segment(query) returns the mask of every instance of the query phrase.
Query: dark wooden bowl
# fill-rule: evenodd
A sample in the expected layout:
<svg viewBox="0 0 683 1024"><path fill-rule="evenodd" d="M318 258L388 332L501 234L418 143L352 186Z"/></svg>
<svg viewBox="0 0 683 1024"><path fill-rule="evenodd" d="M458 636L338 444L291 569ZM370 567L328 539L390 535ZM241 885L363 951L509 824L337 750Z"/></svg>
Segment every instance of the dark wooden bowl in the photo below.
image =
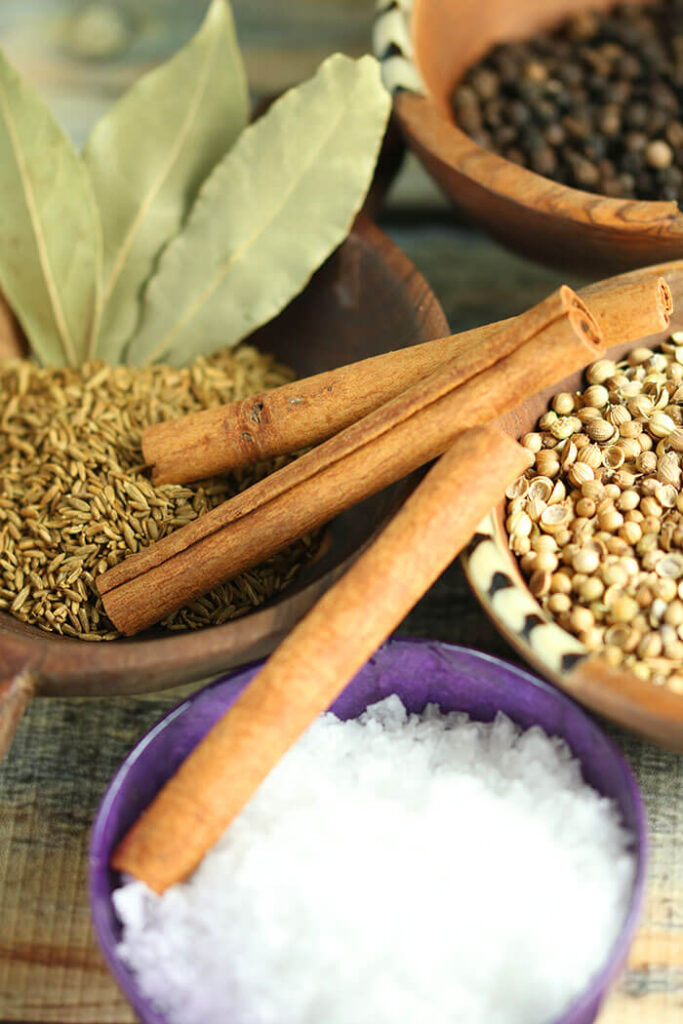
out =
<svg viewBox="0 0 683 1024"><path fill-rule="evenodd" d="M375 32L375 51L383 63L385 80L394 91L394 110L405 137L428 171L464 213L506 245L536 260L598 276L683 257L683 216L675 202L649 202L615 199L560 185L479 146L455 125L449 99L454 86L488 50L503 42L527 38L583 9L603 9L615 5L612 0L417 0L408 3L387 3L379 14Z"/></svg>
<svg viewBox="0 0 683 1024"><path fill-rule="evenodd" d="M329 526L321 555L306 566L292 585L272 603L236 621L197 632L169 635L148 635L96 644L55 636L0 613L0 735L4 708L5 722L17 717L32 692L54 695L106 695L150 691L211 676L268 654L328 586L337 578L411 488L416 478L410 477L335 519ZM258 331L251 340L260 348L273 353L304 376L383 352L449 334L444 314L425 281L404 255L370 222L361 217L347 240L312 279L308 287L275 321Z"/></svg>
<svg viewBox="0 0 683 1024"><path fill-rule="evenodd" d="M496 626L516 650L541 673L576 699L609 718L673 750L683 752L683 693L642 680L630 672L611 668L598 657L590 656L582 643L554 622L531 594L520 572L515 556L511 553L505 526L505 505L503 501L482 527L463 558L465 570L473 590ZM551 397L559 391L574 391L580 387L582 373L578 372L534 396L501 420L502 427L516 439L533 430L540 416L547 410ZM683 329L683 261L656 268L667 280L672 291L675 311L669 332L609 349L609 358L621 358L627 350L643 343L655 348L672 331ZM625 275L619 280L631 280L653 272L650 268ZM591 285L580 293L590 306Z"/></svg>

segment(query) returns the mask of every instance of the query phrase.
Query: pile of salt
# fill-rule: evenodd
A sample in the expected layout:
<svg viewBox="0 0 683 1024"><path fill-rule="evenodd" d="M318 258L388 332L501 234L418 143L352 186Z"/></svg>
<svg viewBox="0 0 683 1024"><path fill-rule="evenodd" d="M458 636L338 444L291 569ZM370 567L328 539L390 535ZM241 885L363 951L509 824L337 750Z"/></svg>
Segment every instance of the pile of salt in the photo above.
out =
<svg viewBox="0 0 683 1024"><path fill-rule="evenodd" d="M583 783L579 767L565 744L535 728L522 734L504 715L488 726L429 706L422 715L407 715L398 697L390 697L349 723L327 714L312 727L273 772L188 881L158 897L135 881L113 894L124 931L118 953L136 974L140 989L175 1024L392 1024L423 1019L433 1024L546 1024L565 1009L604 961L623 921L635 867L629 840L612 805Z"/></svg>

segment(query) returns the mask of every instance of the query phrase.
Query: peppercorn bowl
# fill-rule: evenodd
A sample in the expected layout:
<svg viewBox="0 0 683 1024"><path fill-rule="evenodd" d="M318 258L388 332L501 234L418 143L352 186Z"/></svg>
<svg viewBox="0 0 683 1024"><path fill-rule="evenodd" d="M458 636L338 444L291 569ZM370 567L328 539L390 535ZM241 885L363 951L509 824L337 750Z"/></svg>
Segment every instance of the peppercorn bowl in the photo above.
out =
<svg viewBox="0 0 683 1024"><path fill-rule="evenodd" d="M539 173L481 145L456 124L451 99L455 86L462 81L468 70L498 44L525 40L562 22L566 17L590 10L604 11L615 5L613 0L482 0L380 0L374 32L374 50L382 63L385 83L393 94L395 115L407 142L430 173L462 212L504 244L538 261L589 274L613 273L683 256L683 216L676 202L614 198L599 191L591 192L544 177L542 158L535 165ZM652 158L656 163L668 154L653 151ZM511 127L506 113L501 123L503 129ZM520 101L519 116L525 115L524 101ZM461 124L469 119L459 114Z"/></svg>
<svg viewBox="0 0 683 1024"><path fill-rule="evenodd" d="M319 550L287 588L273 600L236 620L195 631L171 634L152 629L135 638L89 643L40 630L0 610L0 759L7 748L22 713L32 696L100 696L153 691L210 677L269 653L342 572L419 479L415 474L334 519L326 529ZM428 285L406 257L369 221L361 216L346 241L314 276L305 290L276 319L252 335L253 344L291 366L302 377L375 354L448 335L449 331L443 312Z"/></svg>
<svg viewBox="0 0 683 1024"><path fill-rule="evenodd" d="M524 729L537 724L549 735L563 738L580 762L585 782L615 803L624 824L633 837L635 871L620 932L588 984L560 1016L547 1024L590 1024L596 1017L610 987L623 967L637 927L645 885L647 834L644 810L636 782L620 753L595 723L565 696L525 671L483 653L430 640L390 640L365 665L330 709L343 719L358 717L368 705L396 693L410 712L419 712L429 703L437 703L443 712L462 711L478 722L491 722L500 710ZM143 996L133 974L116 953L122 932L111 897L121 877L108 866L112 850L163 784L250 681L259 667L252 665L196 693L160 721L136 746L114 777L97 813L90 842L89 877L91 911L96 936L111 973L144 1024L167 1024L167 1018ZM234 1021L230 1006L226 1006L223 1020ZM410 900L404 911L410 921Z"/></svg>
<svg viewBox="0 0 683 1024"><path fill-rule="evenodd" d="M509 497L484 521L462 559L472 589L494 623L523 658L571 696L605 716L673 750L683 751L683 647L678 629L682 620L683 532L676 534L681 480L677 427L665 407L683 421L683 394L677 381L683 378L683 350L671 344L671 359L680 369L670 372L673 384L660 382L651 352L683 327L683 270L682 261L623 275L613 282L626 283L657 272L667 279L675 303L669 332L608 349L606 360L626 369L618 388L609 378L609 366L577 373L532 397L500 422L505 431L536 449L535 481L509 490ZM563 426L574 410L581 413L587 462L577 458L576 431L562 439ZM636 380L626 383L626 376L635 370L641 381L650 369L654 375L643 394ZM536 576L532 540L546 552ZM552 435L550 421L558 404L565 416ZM649 436L638 457L631 448L641 433ZM515 512L527 517L520 526L529 543L520 540ZM626 597L613 612L606 602ZM645 421L645 411L654 409L651 428ZM580 293L590 307L591 286ZM609 481L618 495L603 493ZM555 590L554 573L565 571ZM509 503L525 494L518 507ZM559 536L566 519L569 530ZM646 530L654 541L643 540Z"/></svg>

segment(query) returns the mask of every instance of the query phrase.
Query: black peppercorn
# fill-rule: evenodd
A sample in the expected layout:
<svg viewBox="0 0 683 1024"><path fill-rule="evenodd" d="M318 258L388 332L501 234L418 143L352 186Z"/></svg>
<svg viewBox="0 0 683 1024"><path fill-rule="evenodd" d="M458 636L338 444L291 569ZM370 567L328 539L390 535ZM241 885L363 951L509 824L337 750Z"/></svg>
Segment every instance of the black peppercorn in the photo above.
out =
<svg viewBox="0 0 683 1024"><path fill-rule="evenodd" d="M481 99L486 100L492 99L498 94L499 88L499 76L489 69L484 67L474 73L470 79L473 90Z"/></svg>
<svg viewBox="0 0 683 1024"><path fill-rule="evenodd" d="M626 107L624 117L625 123L628 127L636 129L644 128L647 124L650 111L646 103L640 102L634 102Z"/></svg>
<svg viewBox="0 0 683 1024"><path fill-rule="evenodd" d="M545 176L552 176L557 167L557 158L555 153L549 146L544 146L536 150L532 155L530 163L532 169L538 173Z"/></svg>
<svg viewBox="0 0 683 1024"><path fill-rule="evenodd" d="M662 140L654 140L648 144L645 153L645 158L648 165L655 169L661 169L668 168L671 164L673 160L673 151L666 141Z"/></svg>
<svg viewBox="0 0 683 1024"><path fill-rule="evenodd" d="M632 131L626 134L623 141L628 152L633 153L643 152L646 148L648 144L648 137L644 132Z"/></svg>
<svg viewBox="0 0 683 1024"><path fill-rule="evenodd" d="M530 119L530 112L526 104L519 100L513 100L508 107L508 115L511 123L519 127L526 125Z"/></svg>
<svg viewBox="0 0 683 1024"><path fill-rule="evenodd" d="M622 195L629 198L633 197L635 194L635 189L636 185L634 176L628 173L623 173L619 175L619 180L622 190Z"/></svg>
<svg viewBox="0 0 683 1024"><path fill-rule="evenodd" d="M597 119L597 127L605 136L615 136L619 134L621 130L621 115L619 107L614 104L607 104L600 112Z"/></svg>
<svg viewBox="0 0 683 1024"><path fill-rule="evenodd" d="M501 126L505 120L505 113L503 104L500 99L493 99L486 102L483 107L483 117L489 128L495 128Z"/></svg>
<svg viewBox="0 0 683 1024"><path fill-rule="evenodd" d="M591 129L590 121L586 117L576 116L572 114L564 117L562 121L563 126L570 137L577 139L584 139L590 133Z"/></svg>
<svg viewBox="0 0 683 1024"><path fill-rule="evenodd" d="M545 140L551 147L558 148L566 141L566 133L560 122L555 122L555 123L548 125L544 133Z"/></svg>
<svg viewBox="0 0 683 1024"><path fill-rule="evenodd" d="M666 125L665 134L666 139L673 148L675 150L682 146L683 146L683 123L680 121L671 121Z"/></svg>
<svg viewBox="0 0 683 1024"><path fill-rule="evenodd" d="M492 141L496 149L500 151L513 144L517 139L518 134L517 129L512 125L508 124L504 124L493 129L492 136Z"/></svg>
<svg viewBox="0 0 683 1024"><path fill-rule="evenodd" d="M595 164L583 157L576 155L573 161L573 171L577 186L591 188L598 184L600 177L599 170Z"/></svg>
<svg viewBox="0 0 683 1024"><path fill-rule="evenodd" d="M683 201L683 0L660 0L656 4L622 5L600 12L581 12L555 29L528 40L498 46L472 69L453 93L452 102L456 122L477 141L514 161L558 182L616 197Z"/></svg>

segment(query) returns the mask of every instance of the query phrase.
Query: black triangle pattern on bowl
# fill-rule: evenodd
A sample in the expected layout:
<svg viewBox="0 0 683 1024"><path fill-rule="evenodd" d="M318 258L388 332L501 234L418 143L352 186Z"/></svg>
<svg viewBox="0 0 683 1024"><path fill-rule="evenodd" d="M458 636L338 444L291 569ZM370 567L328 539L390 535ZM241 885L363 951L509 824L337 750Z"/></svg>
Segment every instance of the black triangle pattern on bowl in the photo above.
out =
<svg viewBox="0 0 683 1024"><path fill-rule="evenodd" d="M577 639L553 621L542 608L525 585L510 573L509 564L502 555L501 545L506 543L502 538L496 541L496 527L493 517L489 516L480 524L476 535L461 559L468 580L475 594L487 613L494 622L515 637L520 648L531 661L542 662L546 671L563 675L589 656L587 648Z"/></svg>
<svg viewBox="0 0 683 1024"><path fill-rule="evenodd" d="M414 0L377 0L372 38L374 54L380 62L382 77L385 86L392 95L400 90L404 89L423 94L425 89L421 76L414 61L414 54L409 25Z"/></svg>

